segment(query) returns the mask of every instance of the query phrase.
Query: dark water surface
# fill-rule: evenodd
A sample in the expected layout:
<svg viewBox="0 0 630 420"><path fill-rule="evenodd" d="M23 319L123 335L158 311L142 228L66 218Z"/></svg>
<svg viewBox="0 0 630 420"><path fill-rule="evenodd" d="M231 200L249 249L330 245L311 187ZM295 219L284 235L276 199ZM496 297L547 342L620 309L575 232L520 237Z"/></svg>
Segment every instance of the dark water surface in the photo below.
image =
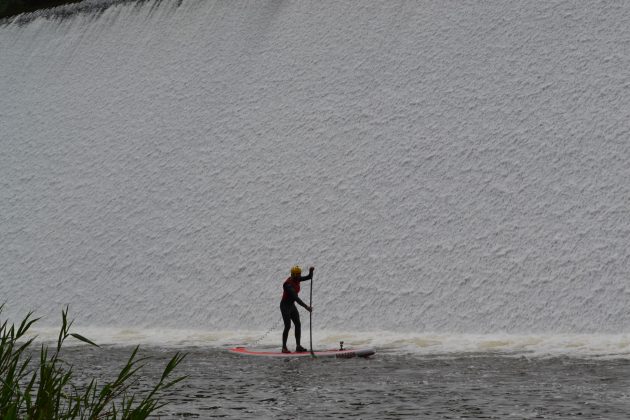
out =
<svg viewBox="0 0 630 420"><path fill-rule="evenodd" d="M190 376L165 397L169 404L158 413L163 418L180 418L184 417L252 419L256 418L301 419L336 418L385 419L415 418L438 419L482 418L501 419L511 418L518 419L546 418L630 419L630 361L566 358L534 358L489 354L474 354L439 356L419 356L380 352L370 359L323 359L279 360L233 355L222 349L186 348L188 355L176 373ZM103 378L116 374L133 349L115 347L102 350L83 347L65 349L65 359L73 364L77 370ZM140 388L146 389L157 380L165 364L176 350L144 347L141 354L152 358L143 372Z"/></svg>

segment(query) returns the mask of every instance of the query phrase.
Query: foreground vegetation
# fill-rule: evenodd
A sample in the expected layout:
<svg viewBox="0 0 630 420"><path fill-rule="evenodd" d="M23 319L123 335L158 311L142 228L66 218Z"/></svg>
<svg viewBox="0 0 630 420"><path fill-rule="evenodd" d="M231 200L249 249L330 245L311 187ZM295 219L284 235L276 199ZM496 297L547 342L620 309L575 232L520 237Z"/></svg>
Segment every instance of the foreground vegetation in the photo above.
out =
<svg viewBox="0 0 630 420"><path fill-rule="evenodd" d="M78 386L71 381L76 376L72 366L63 361L61 357L63 344L67 338L72 337L93 346L99 347L90 340L78 334L69 332L73 321L67 322L67 307L62 313L62 324L56 346L52 348L42 343L38 351L32 349L34 338L26 339L28 330L39 319L33 319L30 312L18 326L4 321L0 327L0 419L77 419L143 419L164 405L159 398L161 393L185 378L169 379L173 371L186 355L178 353L168 362L159 381L143 396L135 394L129 389L138 382L138 372L148 358L138 358L138 346L131 354L128 360L114 380L99 385L94 378L86 385ZM39 360L35 364L31 355L39 353ZM0 305L0 316L3 309Z"/></svg>
<svg viewBox="0 0 630 420"><path fill-rule="evenodd" d="M36 10L54 7L66 4L79 2L82 0L0 0L0 19L22 13L32 12Z"/></svg>

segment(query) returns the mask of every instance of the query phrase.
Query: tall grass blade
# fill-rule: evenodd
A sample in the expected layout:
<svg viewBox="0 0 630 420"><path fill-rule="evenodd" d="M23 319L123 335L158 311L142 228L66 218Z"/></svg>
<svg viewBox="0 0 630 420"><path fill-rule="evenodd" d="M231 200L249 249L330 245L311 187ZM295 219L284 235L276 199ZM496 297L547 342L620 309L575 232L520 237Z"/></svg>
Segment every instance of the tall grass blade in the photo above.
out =
<svg viewBox="0 0 630 420"><path fill-rule="evenodd" d="M87 338L79 334L75 333L70 333L70 337L71 336L81 341L96 347L99 347L100 349L100 346Z"/></svg>

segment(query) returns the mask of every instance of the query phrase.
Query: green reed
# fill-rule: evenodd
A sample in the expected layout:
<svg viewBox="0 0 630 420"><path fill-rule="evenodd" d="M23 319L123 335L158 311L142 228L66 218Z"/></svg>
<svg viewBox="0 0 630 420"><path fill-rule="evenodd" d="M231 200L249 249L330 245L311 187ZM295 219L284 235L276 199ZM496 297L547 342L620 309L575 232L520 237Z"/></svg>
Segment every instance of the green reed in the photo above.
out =
<svg viewBox="0 0 630 420"><path fill-rule="evenodd" d="M43 344L39 348L39 360L36 364L32 359L32 347L34 338L25 339L29 328L40 318L34 318L30 312L17 327L5 320L0 327L0 418L5 419L144 419L166 404L160 400L161 392L182 381L185 377L170 379L172 373L186 355L178 352L168 362L159 380L149 391L142 395L132 392L131 387L137 384L139 371L148 359L138 357L138 346L133 350L129 358L114 380L100 384L93 378L88 385L76 386L72 381L74 374L73 367L61 359L61 350L66 339L72 337L92 346L100 347L90 340L78 334L69 332L73 321L68 322L68 307L62 311L62 323L56 346L52 348ZM4 306L0 305L0 315Z"/></svg>

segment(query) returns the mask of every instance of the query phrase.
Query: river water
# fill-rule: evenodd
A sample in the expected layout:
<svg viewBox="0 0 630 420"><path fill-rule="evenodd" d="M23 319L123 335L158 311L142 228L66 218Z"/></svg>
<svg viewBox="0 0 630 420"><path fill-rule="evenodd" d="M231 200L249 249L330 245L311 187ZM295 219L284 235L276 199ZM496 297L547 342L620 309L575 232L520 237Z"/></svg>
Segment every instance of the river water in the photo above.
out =
<svg viewBox="0 0 630 420"><path fill-rule="evenodd" d="M488 418L492 419L577 418L600 419L626 419L630 408L630 361L625 359L553 357L529 357L522 355L475 353L426 356L383 351L368 359L322 359L280 360L246 357L230 354L223 348L191 347L180 349L188 354L175 373L189 377L163 397L168 404L157 413L163 418L185 418L293 419L342 418L378 419L422 418L433 419ZM74 365L76 370L103 379L116 373L124 364L133 347L110 347L103 350L79 346L65 349L65 359ZM145 391L156 382L165 364L175 351L171 348L143 347L140 354L151 358L141 374L138 391Z"/></svg>

